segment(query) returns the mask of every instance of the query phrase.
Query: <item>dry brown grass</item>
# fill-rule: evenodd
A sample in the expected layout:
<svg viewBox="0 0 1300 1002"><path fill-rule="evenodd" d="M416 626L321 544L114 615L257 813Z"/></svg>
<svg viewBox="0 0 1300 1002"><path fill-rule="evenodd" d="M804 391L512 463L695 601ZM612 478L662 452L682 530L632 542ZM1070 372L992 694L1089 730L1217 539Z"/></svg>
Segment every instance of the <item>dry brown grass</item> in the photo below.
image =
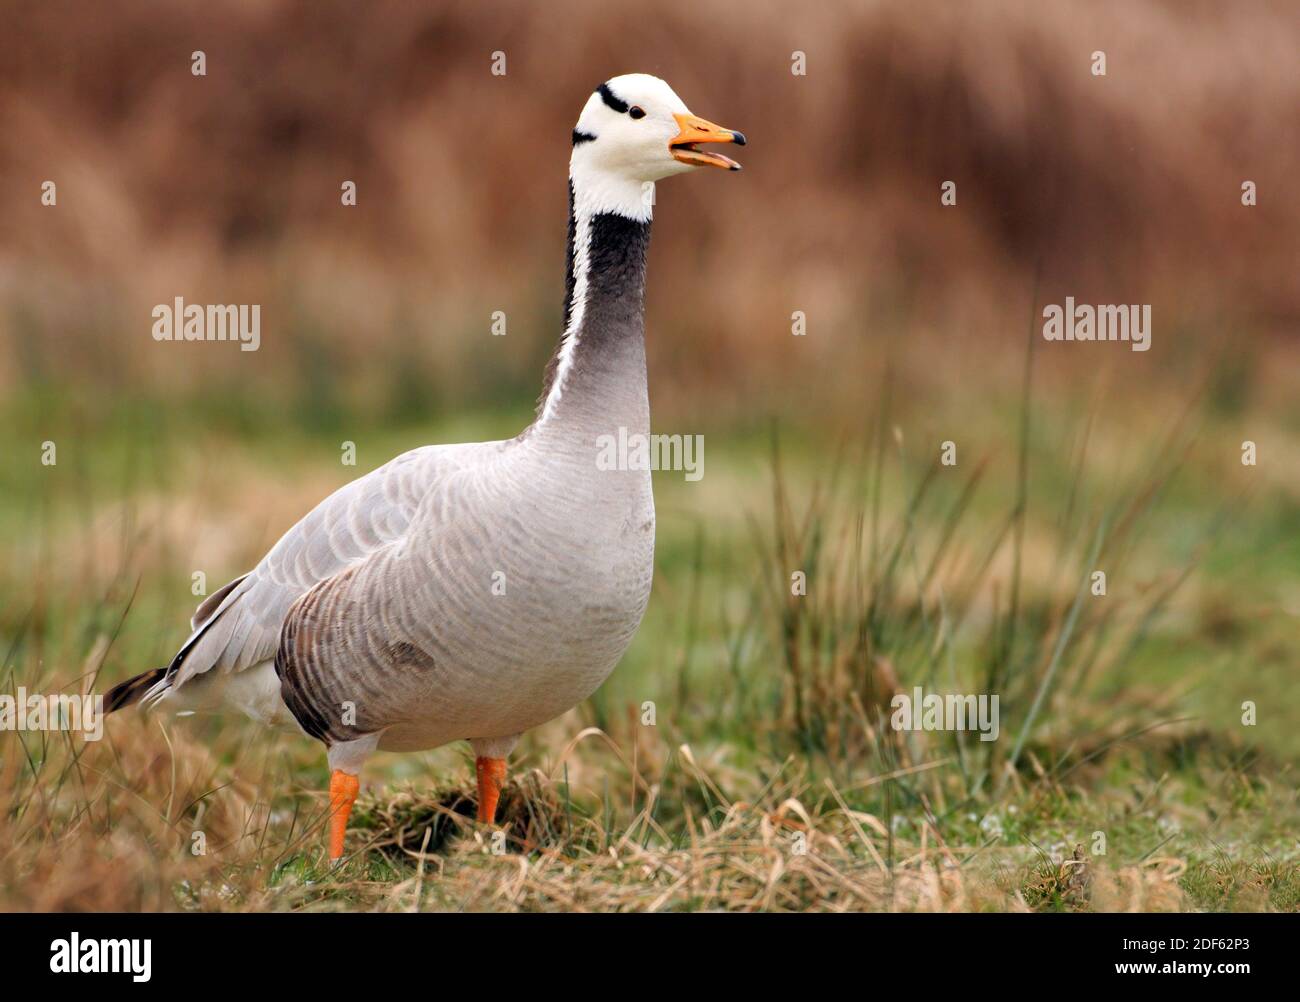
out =
<svg viewBox="0 0 1300 1002"><path fill-rule="evenodd" d="M652 19L633 6L472 4L227 3L199 9L135 0L106 11L63 2L18 6L0 68L5 230L0 236L1 380L59 372L178 392L221 376L273 386L311 353L328 347L331 366L352 368L352 392L386 392L382 369L414 358L434 373L428 393L454 403L482 356L469 350L492 309L505 309L522 350L489 365L528 385L556 330L569 127L592 82L635 67L665 75L698 111L745 126L752 137L745 175L664 186L650 295L660 399L674 407L705 385L738 404L757 388L781 386L809 359L785 335L792 308L809 311L822 357L856 370L862 334L879 335L902 310L919 332L939 327L980 343L1022 327L1030 277L1041 267L1043 296L1105 302L1152 301L1166 331L1294 330L1300 307L1291 270L1300 248L1300 208L1282 193L1299 166L1294 143L1300 84L1291 68L1300 28L1287 3L1253 4L1249 15L1208 3L859 3L790 9L774 2L659 3ZM149 308L180 293L195 301L264 303L271 331L255 364L235 353L211 353L201 367L179 365L146 336ZM336 200L341 178L359 181L360 208L343 211ZM41 207L35 194L46 177L60 182L58 211ZM1237 200L1244 177L1260 184L1260 207L1247 213ZM938 183L959 180L959 211L938 207ZM209 53L209 76L190 77L187 56L197 47ZM691 304L727 302L726 320L706 322ZM1108 51L1108 77L1086 72L1093 48ZM789 53L808 52L809 76L790 76ZM489 53L507 51L509 75L489 75ZM41 346L15 344L38 330Z"/></svg>
<svg viewBox="0 0 1300 1002"><path fill-rule="evenodd" d="M769 764L766 783L714 753L706 765L687 746L677 749L680 773L643 761L634 811L578 794L551 770L524 770L512 780L502 804L503 846L474 822L466 786L374 788L363 795L349 838L350 857L335 871L323 862L316 796L290 810L277 786L284 777L242 767L233 781L217 784L211 752L172 729L161 754L155 732L120 730L109 746L83 748L76 783L39 786L23 806L9 795L0 807L19 816L0 854L0 908L7 910L248 910L287 909L603 911L720 910L743 911L997 911L1052 907L1069 910L1142 911L1181 910L1190 906L1180 882L1189 862L1168 852L1126 864L1063 847L1052 852L981 833L971 842L946 841L933 818L891 835L885 818L847 804L853 786L818 780L797 760ZM661 797L676 801L678 783L696 788L670 822L659 818ZM1008 802L1030 812L1047 791L1031 784ZM595 755L599 766L616 773L622 754L599 735L588 735L616 753ZM1254 907L1269 908L1267 879L1256 872L1245 877L1257 885ZM207 854L189 853L195 829L207 834ZM4 790L31 790L9 767ZM922 769L945 767L936 759Z"/></svg>

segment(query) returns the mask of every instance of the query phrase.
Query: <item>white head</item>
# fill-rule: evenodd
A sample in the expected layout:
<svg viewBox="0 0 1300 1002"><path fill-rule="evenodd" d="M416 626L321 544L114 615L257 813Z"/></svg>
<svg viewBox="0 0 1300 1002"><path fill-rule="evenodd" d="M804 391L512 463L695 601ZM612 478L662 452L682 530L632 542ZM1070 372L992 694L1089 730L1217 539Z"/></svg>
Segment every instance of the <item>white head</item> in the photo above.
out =
<svg viewBox="0 0 1300 1002"><path fill-rule="evenodd" d="M574 130L570 174L576 197L591 212L614 212L638 219L649 219L653 203L653 185L656 180L705 166L737 171L741 166L730 158L697 148L706 143L746 144L745 135L694 116L666 82L648 74L625 74L603 82L589 98Z"/></svg>

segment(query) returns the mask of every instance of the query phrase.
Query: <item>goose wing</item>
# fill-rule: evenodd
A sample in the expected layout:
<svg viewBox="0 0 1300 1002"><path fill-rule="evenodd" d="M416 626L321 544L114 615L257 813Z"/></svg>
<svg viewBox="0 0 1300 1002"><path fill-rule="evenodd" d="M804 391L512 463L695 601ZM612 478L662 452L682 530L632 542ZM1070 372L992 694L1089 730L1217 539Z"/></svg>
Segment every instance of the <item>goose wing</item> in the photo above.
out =
<svg viewBox="0 0 1300 1002"><path fill-rule="evenodd" d="M255 568L224 586L199 605L193 617L191 634L166 670L166 687L176 689L194 676L210 672L235 673L274 657L282 627L291 604L317 584L357 564L378 549L405 536L425 495L444 477L472 463L484 447L500 443L475 446L432 446L411 451L334 492L284 534Z"/></svg>

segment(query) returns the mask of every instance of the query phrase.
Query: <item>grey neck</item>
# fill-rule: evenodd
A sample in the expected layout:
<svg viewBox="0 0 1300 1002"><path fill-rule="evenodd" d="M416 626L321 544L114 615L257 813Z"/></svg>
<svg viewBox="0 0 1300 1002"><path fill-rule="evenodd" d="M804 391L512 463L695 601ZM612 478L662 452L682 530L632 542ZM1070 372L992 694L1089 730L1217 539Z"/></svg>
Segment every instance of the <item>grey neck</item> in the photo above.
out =
<svg viewBox="0 0 1300 1002"><path fill-rule="evenodd" d="M565 332L547 369L537 418L526 435L592 438L626 428L629 434L650 432L644 337L644 300L646 257L650 235L650 223L609 212L585 212L571 182L566 275Z"/></svg>

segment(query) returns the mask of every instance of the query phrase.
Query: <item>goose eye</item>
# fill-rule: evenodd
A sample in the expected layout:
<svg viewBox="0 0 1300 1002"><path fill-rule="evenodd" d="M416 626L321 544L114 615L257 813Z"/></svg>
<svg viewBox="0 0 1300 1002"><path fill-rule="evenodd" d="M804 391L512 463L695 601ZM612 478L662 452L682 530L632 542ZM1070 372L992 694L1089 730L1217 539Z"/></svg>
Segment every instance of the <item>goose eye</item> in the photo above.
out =
<svg viewBox="0 0 1300 1002"><path fill-rule="evenodd" d="M646 116L646 112L640 106L632 106L629 110L628 114L633 119L640 119Z"/></svg>

